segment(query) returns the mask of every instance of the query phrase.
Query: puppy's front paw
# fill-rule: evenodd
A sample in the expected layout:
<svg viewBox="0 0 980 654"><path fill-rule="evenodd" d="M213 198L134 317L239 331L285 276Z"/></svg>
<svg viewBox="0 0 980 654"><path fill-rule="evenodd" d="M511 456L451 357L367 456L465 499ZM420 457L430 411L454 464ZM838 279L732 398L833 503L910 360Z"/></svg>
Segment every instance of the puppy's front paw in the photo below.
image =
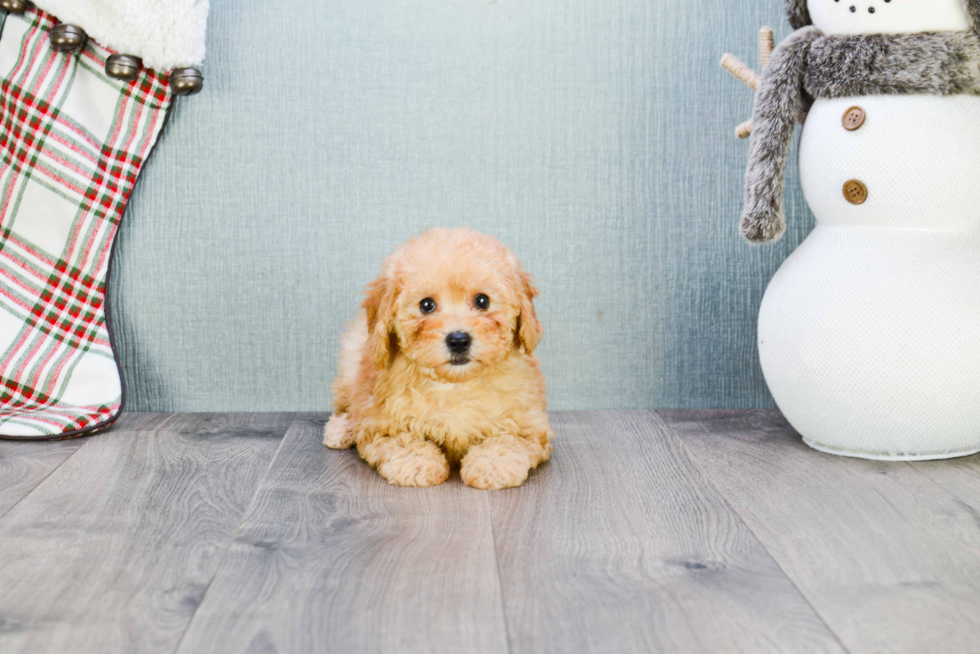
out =
<svg viewBox="0 0 980 654"><path fill-rule="evenodd" d="M486 441L471 448L462 460L460 472L461 478L467 485L484 490L497 490L520 486L527 478L530 470L536 465L537 461L532 455L531 448L519 438L512 436L501 436Z"/></svg>
<svg viewBox="0 0 980 654"><path fill-rule="evenodd" d="M349 449L354 443L354 436L346 414L332 416L324 428L324 435L323 444L329 448L336 449Z"/></svg>
<svg viewBox="0 0 980 654"><path fill-rule="evenodd" d="M427 443L436 449L435 453L429 450L415 452L407 450L399 456L384 461L378 467L378 474L387 479L389 484L397 486L413 486L417 488L424 488L430 486L437 486L449 478L449 463L443 453L433 443Z"/></svg>
<svg viewBox="0 0 980 654"><path fill-rule="evenodd" d="M445 455L439 447L419 436L403 433L394 436L375 434L364 434L357 442L358 451L363 459L391 484L400 486L421 487L433 486L442 483L448 478L450 471L448 462Z"/></svg>

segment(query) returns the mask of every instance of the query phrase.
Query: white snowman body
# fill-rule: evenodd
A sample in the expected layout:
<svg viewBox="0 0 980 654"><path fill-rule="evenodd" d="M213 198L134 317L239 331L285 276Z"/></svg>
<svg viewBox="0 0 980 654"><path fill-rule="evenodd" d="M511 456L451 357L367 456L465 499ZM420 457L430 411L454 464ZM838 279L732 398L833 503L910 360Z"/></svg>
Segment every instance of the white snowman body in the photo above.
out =
<svg viewBox="0 0 980 654"><path fill-rule="evenodd" d="M914 460L952 457L980 452L980 96L865 96L816 101L807 117L800 143L800 173L804 194L817 220L817 227L776 273L764 297L759 320L759 350L765 378L780 409L809 445L823 451L868 458ZM972 29L962 0L885 1L853 0L810 0L808 6L814 25L826 34L894 33ZM856 204L845 197L845 184L860 181L862 203ZM845 126L844 116L856 108L859 119Z"/></svg>

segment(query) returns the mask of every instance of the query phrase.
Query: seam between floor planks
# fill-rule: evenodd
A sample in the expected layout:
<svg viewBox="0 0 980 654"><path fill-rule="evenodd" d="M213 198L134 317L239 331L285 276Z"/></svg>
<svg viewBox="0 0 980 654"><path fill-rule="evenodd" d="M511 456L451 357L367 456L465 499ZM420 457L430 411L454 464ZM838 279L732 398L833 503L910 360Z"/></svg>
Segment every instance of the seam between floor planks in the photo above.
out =
<svg viewBox="0 0 980 654"><path fill-rule="evenodd" d="M503 579L500 568L500 557L497 545L497 541L492 504L490 496L490 491L483 491L485 495L488 511L489 526L491 535L491 542L493 549L495 572L500 590L500 608L504 625L506 642L508 654L513 654L512 636L509 622L507 616L505 591Z"/></svg>
<svg viewBox="0 0 980 654"><path fill-rule="evenodd" d="M245 509L217 564L197 605L189 617L181 635L172 651L174 653L178 652L197 614L205 600L235 541L247 516L255 503L261 488L266 480L273 465L280 455L287 435L299 418L300 414L295 413L290 416L290 422L283 435L261 478L256 485L248 504Z"/></svg>
<svg viewBox="0 0 980 654"><path fill-rule="evenodd" d="M977 460L979 455L964 458L966 459L911 462L907 463L911 468L962 504L975 514L979 526L980 524L980 502L976 497L964 496L959 489L953 488L935 477L927 466L941 464L946 472L950 471L951 467L959 464L968 465Z"/></svg>
<svg viewBox="0 0 980 654"><path fill-rule="evenodd" d="M661 411L654 412L662 419L665 426L675 437L692 462L702 473L710 486L716 490L723 501L741 521L759 544L797 591L806 603L833 636L844 651L849 652L853 651L843 642L840 636L827 622L826 618L814 605L808 594L804 592L787 572L784 566L751 526L750 521L741 513L717 484L708 470L703 467L701 463L690 449L687 444L675 431Z"/></svg>
<svg viewBox="0 0 980 654"><path fill-rule="evenodd" d="M85 437L87 441L82 443L63 460L50 470L40 479L21 497L15 502L1 512L0 513L0 520L12 510L33 494L37 489L66 463L88 444L91 437Z"/></svg>

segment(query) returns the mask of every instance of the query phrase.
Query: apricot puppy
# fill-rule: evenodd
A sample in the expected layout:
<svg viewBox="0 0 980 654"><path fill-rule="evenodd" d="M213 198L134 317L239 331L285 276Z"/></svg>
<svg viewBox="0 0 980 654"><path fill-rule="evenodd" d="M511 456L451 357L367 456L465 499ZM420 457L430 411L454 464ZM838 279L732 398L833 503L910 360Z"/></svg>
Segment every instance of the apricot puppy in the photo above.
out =
<svg viewBox="0 0 980 654"><path fill-rule="evenodd" d="M552 433L546 411L545 381L533 352L543 333L532 302L537 292L515 256L496 239L467 229L433 229L405 244L384 262L380 276L368 286L362 312L342 338L338 376L333 387L335 411L324 432L324 445L338 450L356 444L360 455L391 484L424 487L442 483L450 475L450 466L459 464L462 481L479 489L499 489L520 486L533 468L550 458Z"/></svg>

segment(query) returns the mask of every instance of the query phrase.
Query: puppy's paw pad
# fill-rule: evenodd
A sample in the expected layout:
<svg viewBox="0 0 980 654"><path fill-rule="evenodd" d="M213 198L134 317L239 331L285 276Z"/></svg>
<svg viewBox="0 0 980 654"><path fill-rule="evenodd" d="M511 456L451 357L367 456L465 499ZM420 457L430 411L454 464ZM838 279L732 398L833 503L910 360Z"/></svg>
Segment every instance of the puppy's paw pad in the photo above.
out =
<svg viewBox="0 0 980 654"><path fill-rule="evenodd" d="M327 447L333 449L349 449L354 443L354 436L350 426L349 421L346 415L334 415L324 427L324 433L323 444Z"/></svg>
<svg viewBox="0 0 980 654"><path fill-rule="evenodd" d="M461 479L469 486L483 490L498 490L520 486L527 478L532 465L525 453L505 450L501 452L482 451L472 452L463 459L460 471Z"/></svg>
<svg viewBox="0 0 980 654"><path fill-rule="evenodd" d="M378 471L390 484L408 487L429 487L443 483L448 479L450 472L449 464L441 453L437 455L407 453L393 460L384 462L378 467Z"/></svg>

